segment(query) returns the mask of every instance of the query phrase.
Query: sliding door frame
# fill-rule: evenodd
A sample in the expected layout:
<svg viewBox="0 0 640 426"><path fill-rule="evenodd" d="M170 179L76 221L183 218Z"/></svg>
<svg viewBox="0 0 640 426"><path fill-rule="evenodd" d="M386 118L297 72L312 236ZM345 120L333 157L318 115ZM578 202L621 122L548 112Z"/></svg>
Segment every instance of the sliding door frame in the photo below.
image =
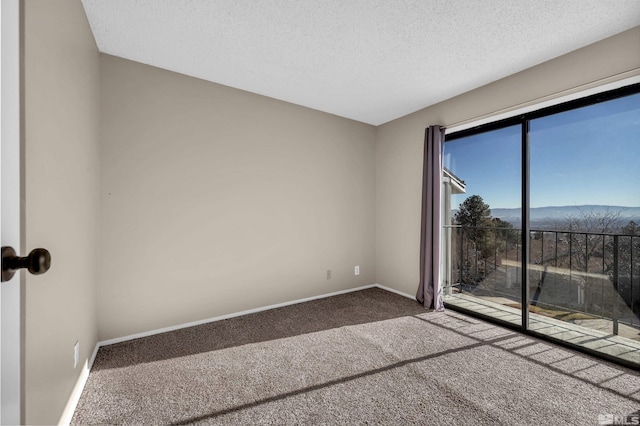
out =
<svg viewBox="0 0 640 426"><path fill-rule="evenodd" d="M529 215L530 197L530 172L529 139L530 121L540 118L640 93L640 83L635 82L628 85L556 104L483 124L465 129L445 134L445 144L463 138L517 125L521 126L521 238L520 243L522 248L521 287L521 322L520 326L469 310L445 303L448 308L466 313L483 319L545 340L552 341L563 346L633 368L638 370L638 365L626 361L622 359L598 352L579 346L530 330L529 325L529 265L530 243L530 219Z"/></svg>

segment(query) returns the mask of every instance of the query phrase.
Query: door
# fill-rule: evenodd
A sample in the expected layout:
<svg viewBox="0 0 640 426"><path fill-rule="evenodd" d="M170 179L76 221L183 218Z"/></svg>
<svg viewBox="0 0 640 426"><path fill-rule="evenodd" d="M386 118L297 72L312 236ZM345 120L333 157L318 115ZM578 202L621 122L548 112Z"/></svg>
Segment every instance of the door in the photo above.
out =
<svg viewBox="0 0 640 426"><path fill-rule="evenodd" d="M1 98L0 123L1 130L0 137L0 195L1 213L0 232L2 246L12 246L17 253L21 253L20 238L20 90L20 0L1 0L0 12L1 56L0 60ZM17 272L11 280L3 282L0 287L0 424L21 424L21 362L20 285L22 272Z"/></svg>

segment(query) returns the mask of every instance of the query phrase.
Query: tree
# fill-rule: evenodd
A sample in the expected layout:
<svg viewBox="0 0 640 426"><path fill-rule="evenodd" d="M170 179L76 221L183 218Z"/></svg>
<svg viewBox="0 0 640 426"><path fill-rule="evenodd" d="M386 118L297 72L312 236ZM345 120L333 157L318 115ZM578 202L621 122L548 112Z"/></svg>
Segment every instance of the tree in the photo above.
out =
<svg viewBox="0 0 640 426"><path fill-rule="evenodd" d="M603 211L585 211L580 209L578 214L570 215L554 223L554 228L565 243L565 248L559 252L555 246L547 247L548 259L543 259L543 263L548 261L553 262L553 266L588 273L581 278L586 292L583 310L607 317L612 317L614 309L625 310L619 305L620 299L640 318L640 298L636 289L640 287L640 281L632 273L640 264L636 253L640 251L640 227L633 220L623 227L623 216L624 208L612 211L607 208ZM608 276L612 287L606 286L598 276ZM606 288L614 288L614 296L606 296Z"/></svg>
<svg viewBox="0 0 640 426"><path fill-rule="evenodd" d="M490 206L484 202L481 196L477 195L472 195L459 205L459 209L455 216L456 223L464 228L464 232L470 241L476 243L482 241L487 233L487 229L492 226Z"/></svg>
<svg viewBox="0 0 640 426"><path fill-rule="evenodd" d="M628 224L620 228L617 243L611 247L612 251L618 250L617 263L617 269L613 272L617 272L617 289L619 293L638 318L640 318L640 298L638 290L640 290L640 279L635 271L640 270L640 230L640 226L631 219Z"/></svg>
<svg viewBox="0 0 640 426"><path fill-rule="evenodd" d="M569 215L565 217L565 225L560 228L562 230L567 229L570 231L569 236L572 249L571 258L574 268L579 270L588 271L590 263L593 258L603 259L606 266L605 273L613 270L614 257L613 256L613 237L602 236L616 234L620 227L623 210L612 211L607 208L605 211L587 211L580 209L578 214Z"/></svg>
<svg viewBox="0 0 640 426"><path fill-rule="evenodd" d="M504 229L512 226L498 218L492 218L490 207L479 195L472 195L459 205L459 209L454 218L456 223L461 226L460 242L462 251L461 265L460 269L461 273L460 280L465 283L480 283L486 275L486 269L497 263L497 254L503 249Z"/></svg>
<svg viewBox="0 0 640 426"><path fill-rule="evenodd" d="M491 219L492 228L495 228L496 235L506 238L509 234L510 230L513 229L513 225L508 222L496 217Z"/></svg>
<svg viewBox="0 0 640 426"><path fill-rule="evenodd" d="M613 211L608 208L603 211L596 211L592 210L588 211L578 208L578 213L567 215L560 221L555 224L560 225L560 229L567 229L574 232L597 233L612 233L620 227L622 219L622 215L624 209Z"/></svg>
<svg viewBox="0 0 640 426"><path fill-rule="evenodd" d="M637 223L632 220L625 226L621 228L621 234L625 235L636 236L640 236L640 227Z"/></svg>

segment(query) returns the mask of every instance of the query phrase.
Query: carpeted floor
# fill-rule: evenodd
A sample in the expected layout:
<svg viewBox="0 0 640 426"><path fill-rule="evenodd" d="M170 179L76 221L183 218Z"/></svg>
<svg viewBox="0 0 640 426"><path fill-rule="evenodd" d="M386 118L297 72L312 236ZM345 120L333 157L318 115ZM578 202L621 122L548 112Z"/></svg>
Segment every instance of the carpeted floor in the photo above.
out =
<svg viewBox="0 0 640 426"><path fill-rule="evenodd" d="M634 421L640 407L640 374L452 311L443 313L427 312L412 300L378 289L370 289L157 335L101 348L71 424L224 424L243 425L266 424L341 424L562 425L614 424L616 417L628 416Z"/></svg>

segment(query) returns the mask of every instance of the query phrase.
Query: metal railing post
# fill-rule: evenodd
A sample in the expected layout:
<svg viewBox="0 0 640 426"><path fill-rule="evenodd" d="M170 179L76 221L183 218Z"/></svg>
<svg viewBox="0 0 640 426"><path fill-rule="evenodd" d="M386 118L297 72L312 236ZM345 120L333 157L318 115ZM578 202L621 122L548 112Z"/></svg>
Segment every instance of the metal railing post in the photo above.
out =
<svg viewBox="0 0 640 426"><path fill-rule="evenodd" d="M614 235L613 240L614 259L613 278L613 287L617 296L618 290L619 268L618 264L619 262L618 243L619 245L618 235ZM612 310L613 328L613 334L616 335L618 334L618 320L617 297L614 297Z"/></svg>
<svg viewBox="0 0 640 426"><path fill-rule="evenodd" d="M459 265L460 265L459 282L460 286L459 291L462 292L463 279L464 259L464 229L465 228L461 227L457 229L459 229L460 233L459 232L460 238L460 254Z"/></svg>
<svg viewBox="0 0 640 426"><path fill-rule="evenodd" d="M634 297L634 290L635 286L634 279L634 266L635 268L634 259L634 255L633 251L634 245L634 238L632 235L630 238L630 274L631 296L631 301L632 307L636 306L636 300ZM633 312L633 307L632 309L632 313L638 315L640 314L640 312Z"/></svg>

